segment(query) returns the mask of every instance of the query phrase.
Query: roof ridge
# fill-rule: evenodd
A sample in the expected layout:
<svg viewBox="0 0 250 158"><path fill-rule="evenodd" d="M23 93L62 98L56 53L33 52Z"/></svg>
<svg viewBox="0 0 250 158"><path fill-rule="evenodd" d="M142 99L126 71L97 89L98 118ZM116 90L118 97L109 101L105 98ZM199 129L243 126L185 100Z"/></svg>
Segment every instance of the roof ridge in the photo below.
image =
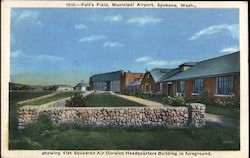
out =
<svg viewBox="0 0 250 158"><path fill-rule="evenodd" d="M177 74L177 73L181 73L179 72L179 71L172 74L171 75L166 77L167 74L166 74L159 79L159 81L161 81L173 76ZM178 68L177 68L170 69L172 70L168 72L170 73L174 71L180 70L179 66Z"/></svg>
<svg viewBox="0 0 250 158"><path fill-rule="evenodd" d="M114 73L119 72L124 72L124 70L117 70L119 71L114 71L108 72L104 73L106 72L102 73L100 73L92 75L93 76L104 74Z"/></svg>
<svg viewBox="0 0 250 158"><path fill-rule="evenodd" d="M136 74L145 74L142 72L126 72L124 73Z"/></svg>
<svg viewBox="0 0 250 158"><path fill-rule="evenodd" d="M163 80L171 80L182 79L198 77L215 75L228 73L232 73L240 71L237 67L239 66L238 59L240 51L237 52L228 54L221 56L216 57L204 60L199 62L195 65L185 71L178 73L173 76L168 77L165 79ZM230 63L224 61L228 61L235 62L236 65L232 64L230 66ZM207 70L205 74L204 70L205 72L204 65L205 67L205 68L209 68L209 70ZM203 67L202 73L200 67ZM213 67L216 62L217 66ZM218 67L218 63L221 66L223 67ZM235 55L237 56L232 56ZM225 69L220 69L223 68ZM234 68L231 68L232 67ZM190 75L187 75L188 74Z"/></svg>
<svg viewBox="0 0 250 158"><path fill-rule="evenodd" d="M227 54L219 56L217 56L212 58L206 59L195 63L198 63L196 64L203 62L216 59L217 58L219 58L227 56L234 55L238 53L240 53L240 51L238 51L236 52Z"/></svg>
<svg viewBox="0 0 250 158"><path fill-rule="evenodd" d="M157 69L171 69L169 68L154 68L150 71Z"/></svg>

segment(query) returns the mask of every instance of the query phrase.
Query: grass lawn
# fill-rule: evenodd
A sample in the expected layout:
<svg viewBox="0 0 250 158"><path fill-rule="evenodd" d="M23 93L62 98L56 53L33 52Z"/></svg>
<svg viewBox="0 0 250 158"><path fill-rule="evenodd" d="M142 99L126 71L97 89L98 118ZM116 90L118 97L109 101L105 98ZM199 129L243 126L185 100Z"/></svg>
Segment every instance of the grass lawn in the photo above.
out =
<svg viewBox="0 0 250 158"><path fill-rule="evenodd" d="M166 104L166 102L164 101L162 96L158 96L146 95L135 95L135 97L137 97L147 100L154 101L159 103Z"/></svg>
<svg viewBox="0 0 250 158"><path fill-rule="evenodd" d="M59 129L45 119L43 117L43 120L29 126L12 144L12 149L20 149L55 150L60 149L67 150L200 150L239 150L240 140L238 131L230 128L226 128L213 124L209 124L203 128L190 128L174 129L162 127L122 128L83 128L81 129L73 126Z"/></svg>
<svg viewBox="0 0 250 158"><path fill-rule="evenodd" d="M214 114L219 115L226 117L235 119L239 119L240 117L239 113L235 111L236 110L231 107L225 107L218 105L216 103L209 105L206 106L206 113ZM166 103L165 101L164 103L163 97L159 96L145 95L136 95L134 96L139 97L144 99L153 101L161 103L165 105Z"/></svg>
<svg viewBox="0 0 250 158"><path fill-rule="evenodd" d="M206 108L206 113L214 114L219 115L226 117L235 119L239 119L240 117L239 113L235 112L234 109L233 109L229 107L224 107L217 105L207 105Z"/></svg>
<svg viewBox="0 0 250 158"><path fill-rule="evenodd" d="M17 131L17 115L16 111L18 106L16 102L27 99L44 95L48 93L42 93L30 94L26 93L22 93L14 94L10 93L10 102L9 109L10 107L9 124L9 149L32 150L36 150L49 149L53 150L58 149L64 149L85 150L89 149L91 150L95 149L110 150L110 149L117 150L174 150L195 150L199 149L204 150L239 150L240 140L240 136L239 131L231 128L222 127L222 126L214 124L207 124L205 127L196 129L192 128L176 128L176 129L160 127L154 128L150 127L134 128L83 128L81 129L74 126L62 128L57 128L46 118L40 118L38 122L29 126L21 133ZM94 103L106 103L109 101L99 100L97 102L96 98L100 98L105 96L103 95L91 95ZM112 101L117 99L120 100L113 103L122 103L121 98L117 98L114 96L109 95L107 98L111 99Z"/></svg>
<svg viewBox="0 0 250 158"><path fill-rule="evenodd" d="M54 92L10 92L9 95L9 136L10 142L17 139L18 135L19 135L17 129L18 124L17 117L17 109L21 106L16 104L18 103L16 102L22 101L28 99L39 97L45 95L47 95L52 93Z"/></svg>
<svg viewBox="0 0 250 158"><path fill-rule="evenodd" d="M129 107L131 106L136 107L138 106L143 107L144 105L128 100L115 96L111 94L105 94L107 93L102 94L98 94L94 93L87 96L87 100L88 106L93 107L114 107L114 106L118 107L120 106L125 107Z"/></svg>
<svg viewBox="0 0 250 158"><path fill-rule="evenodd" d="M65 98L72 96L75 92L61 92L59 93L54 95L47 98L42 99L32 102L27 103L26 105L40 105L54 101Z"/></svg>
<svg viewBox="0 0 250 158"><path fill-rule="evenodd" d="M10 92L9 94L9 98L11 102L16 102L25 100L34 98L39 97L45 95L51 94L55 92L42 92L44 91L38 92L20 92L14 91L16 92Z"/></svg>

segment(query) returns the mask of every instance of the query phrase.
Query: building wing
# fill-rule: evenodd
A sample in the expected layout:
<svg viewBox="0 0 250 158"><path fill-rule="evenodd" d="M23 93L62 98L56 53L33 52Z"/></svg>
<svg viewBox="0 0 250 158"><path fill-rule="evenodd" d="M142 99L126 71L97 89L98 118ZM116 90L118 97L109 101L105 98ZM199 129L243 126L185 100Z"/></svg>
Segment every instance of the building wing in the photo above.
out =
<svg viewBox="0 0 250 158"><path fill-rule="evenodd" d="M127 86L140 86L142 81L142 77L141 79L136 80L133 82L128 84Z"/></svg>
<svg viewBox="0 0 250 158"><path fill-rule="evenodd" d="M167 74L167 73L171 71L171 69L157 68L153 69L150 71L150 73L155 82L159 82L163 76Z"/></svg>
<svg viewBox="0 0 250 158"><path fill-rule="evenodd" d="M193 78L199 78L204 77L215 76L223 74L227 74L240 72L240 52L235 52L237 53L228 54L223 56L217 57L199 62L198 62L193 66L187 70L179 73L171 77L165 78L164 81L183 80Z"/></svg>
<svg viewBox="0 0 250 158"><path fill-rule="evenodd" d="M74 87L87 87L89 85L86 83L81 82L79 83Z"/></svg>
<svg viewBox="0 0 250 158"><path fill-rule="evenodd" d="M119 71L111 72L107 73L97 74L92 76L91 79L93 82L101 82L105 81L120 80L121 78L121 74L125 71L121 70Z"/></svg>

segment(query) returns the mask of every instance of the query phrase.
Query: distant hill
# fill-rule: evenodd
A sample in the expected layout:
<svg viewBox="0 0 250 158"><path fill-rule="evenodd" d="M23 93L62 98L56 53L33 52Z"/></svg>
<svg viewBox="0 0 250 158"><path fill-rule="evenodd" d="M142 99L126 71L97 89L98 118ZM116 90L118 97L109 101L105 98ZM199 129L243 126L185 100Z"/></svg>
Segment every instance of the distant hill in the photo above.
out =
<svg viewBox="0 0 250 158"><path fill-rule="evenodd" d="M15 83L10 82L9 85L9 90L17 90L32 91L43 91L43 86L39 85L30 85Z"/></svg>

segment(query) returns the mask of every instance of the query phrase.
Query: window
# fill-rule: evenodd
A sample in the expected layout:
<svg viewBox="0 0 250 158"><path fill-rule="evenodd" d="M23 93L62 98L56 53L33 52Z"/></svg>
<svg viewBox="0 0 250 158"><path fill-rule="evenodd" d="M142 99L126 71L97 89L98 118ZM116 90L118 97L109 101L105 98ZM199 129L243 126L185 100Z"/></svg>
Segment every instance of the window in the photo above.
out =
<svg viewBox="0 0 250 158"><path fill-rule="evenodd" d="M131 84L134 80L133 79L129 79L128 82L128 84Z"/></svg>
<svg viewBox="0 0 250 158"><path fill-rule="evenodd" d="M151 90L151 85L147 83L145 85L145 92L150 92Z"/></svg>
<svg viewBox="0 0 250 158"><path fill-rule="evenodd" d="M218 77L216 78L217 82L216 80L217 86L217 94L222 95L230 95L232 94L233 77L231 76L226 76L222 77Z"/></svg>
<svg viewBox="0 0 250 158"><path fill-rule="evenodd" d="M149 72L146 77L147 78L149 78Z"/></svg>
<svg viewBox="0 0 250 158"><path fill-rule="evenodd" d="M184 89L185 83L184 81L178 81L177 84L177 93L179 93L183 94L184 93Z"/></svg>
<svg viewBox="0 0 250 158"><path fill-rule="evenodd" d="M162 86L163 88L162 83L161 84L160 82L159 87L160 92L162 92Z"/></svg>
<svg viewBox="0 0 250 158"><path fill-rule="evenodd" d="M203 79L196 79L198 80L194 80L193 83L193 93L200 93L203 87Z"/></svg>

